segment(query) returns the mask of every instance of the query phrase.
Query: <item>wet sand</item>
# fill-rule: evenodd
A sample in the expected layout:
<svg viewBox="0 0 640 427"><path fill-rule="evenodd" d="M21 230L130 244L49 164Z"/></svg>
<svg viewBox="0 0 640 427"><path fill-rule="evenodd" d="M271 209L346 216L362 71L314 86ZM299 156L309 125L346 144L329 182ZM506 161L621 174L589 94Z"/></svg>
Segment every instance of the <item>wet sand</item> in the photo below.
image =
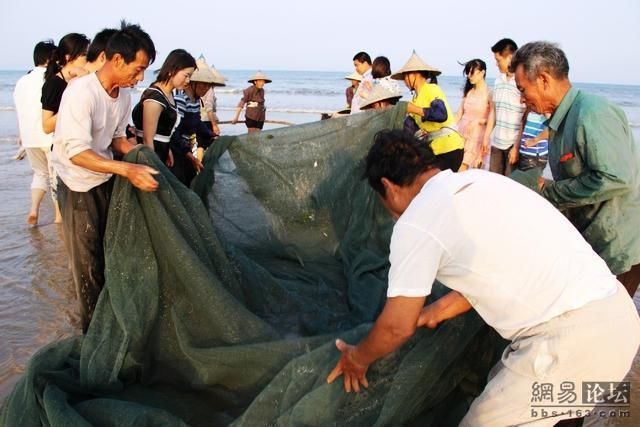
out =
<svg viewBox="0 0 640 427"><path fill-rule="evenodd" d="M23 372L31 355L41 347L53 341L79 333L75 313L76 303L70 274L67 268L67 257L63 247L61 226L53 224L53 212L49 195L45 196L41 210L38 227L31 227L26 224L26 216L29 209L31 172L27 159L18 162L12 159L17 147L13 138L0 138L0 344L0 402L10 393L13 386ZM640 424L640 352L628 377L632 384L630 418L621 419L592 417L584 424L592 426L634 426ZM634 300L640 310L640 292Z"/></svg>

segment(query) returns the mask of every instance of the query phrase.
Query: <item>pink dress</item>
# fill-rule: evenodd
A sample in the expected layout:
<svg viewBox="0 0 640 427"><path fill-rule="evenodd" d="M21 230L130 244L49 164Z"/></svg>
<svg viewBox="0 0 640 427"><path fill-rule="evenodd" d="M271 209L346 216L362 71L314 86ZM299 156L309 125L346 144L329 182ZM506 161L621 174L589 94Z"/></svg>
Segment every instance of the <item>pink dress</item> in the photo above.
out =
<svg viewBox="0 0 640 427"><path fill-rule="evenodd" d="M467 164L470 168L477 168L483 166L488 166L488 155L483 160L482 155L482 143L490 110L490 93L486 90L482 92L472 89L463 99L463 115L458 124L458 130L465 140L463 164Z"/></svg>

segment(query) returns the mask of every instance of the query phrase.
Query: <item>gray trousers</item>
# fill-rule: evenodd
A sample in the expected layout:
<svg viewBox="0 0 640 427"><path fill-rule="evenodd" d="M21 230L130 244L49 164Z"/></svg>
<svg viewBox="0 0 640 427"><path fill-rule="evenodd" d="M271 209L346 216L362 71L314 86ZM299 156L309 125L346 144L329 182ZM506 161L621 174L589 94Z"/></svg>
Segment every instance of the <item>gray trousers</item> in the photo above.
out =
<svg viewBox="0 0 640 427"><path fill-rule="evenodd" d="M490 150L491 151L490 158L490 171L493 172L498 173L505 176L509 176L513 170L515 165L509 164L508 157L511 147L504 150L497 148L492 146Z"/></svg>
<svg viewBox="0 0 640 427"><path fill-rule="evenodd" d="M76 294L79 304L79 311L83 333L87 332L99 295L104 285L104 271L105 267L104 252L104 237L111 194L113 186L114 178L86 192L76 192L69 189L62 180L58 179L58 198L63 220L63 229L65 246L70 258L70 262Z"/></svg>

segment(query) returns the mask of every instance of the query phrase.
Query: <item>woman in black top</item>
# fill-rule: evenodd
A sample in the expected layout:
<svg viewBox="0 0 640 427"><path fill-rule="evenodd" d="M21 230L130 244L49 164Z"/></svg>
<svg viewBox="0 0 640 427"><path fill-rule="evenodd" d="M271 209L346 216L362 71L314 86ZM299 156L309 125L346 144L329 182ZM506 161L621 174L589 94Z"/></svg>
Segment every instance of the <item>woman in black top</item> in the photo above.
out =
<svg viewBox="0 0 640 427"><path fill-rule="evenodd" d="M170 167L173 165L173 156L170 146L171 136L178 124L179 116L173 96L173 89L183 89L189 84L190 78L196 67L196 61L189 53L182 49L176 49L169 54L158 73L156 80L151 86L144 91L140 100L133 110L132 117L136 130L137 143L143 143L153 149L163 162Z"/></svg>
<svg viewBox="0 0 640 427"><path fill-rule="evenodd" d="M63 93L69 81L73 78L78 76L87 74L83 67L86 63L86 57L89 44L89 40L85 35L76 33L71 33L66 35L61 39L48 64L45 74L45 80L42 89L41 104L42 102L42 124L44 132L48 134L55 130L57 115Z"/></svg>

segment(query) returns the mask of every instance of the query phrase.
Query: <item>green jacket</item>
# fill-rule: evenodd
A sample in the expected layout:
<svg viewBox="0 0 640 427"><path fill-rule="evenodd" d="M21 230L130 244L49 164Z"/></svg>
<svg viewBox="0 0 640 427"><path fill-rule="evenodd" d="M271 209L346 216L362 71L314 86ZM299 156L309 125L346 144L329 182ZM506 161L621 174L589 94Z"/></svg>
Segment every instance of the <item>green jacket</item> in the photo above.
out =
<svg viewBox="0 0 640 427"><path fill-rule="evenodd" d="M621 274L640 262L640 158L626 117L622 110L603 98L571 88L564 97L549 122L549 163L554 180L546 180L541 194L564 213L598 254L604 259L614 274Z"/></svg>

